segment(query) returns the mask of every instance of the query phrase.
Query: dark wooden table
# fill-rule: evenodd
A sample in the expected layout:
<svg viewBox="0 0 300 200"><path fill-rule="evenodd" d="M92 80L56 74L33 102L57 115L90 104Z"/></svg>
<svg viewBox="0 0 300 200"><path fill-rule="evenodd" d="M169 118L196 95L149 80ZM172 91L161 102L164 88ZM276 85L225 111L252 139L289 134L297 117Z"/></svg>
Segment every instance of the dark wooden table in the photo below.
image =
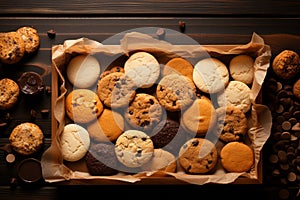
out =
<svg viewBox="0 0 300 200"><path fill-rule="evenodd" d="M239 1L235 0L227 1L205 1L199 0L183 1L122 1L112 0L108 2L92 0L82 1L66 1L54 0L50 2L33 0L24 1L10 0L0 4L0 32L14 30L21 26L28 25L36 27L41 37L40 51L31 59L30 63L42 63L51 68L51 47L56 44L61 44L67 39L73 39L81 37L87 37L101 42L113 35L131 29L143 27L161 27L180 31L178 23L183 20L186 24L185 34L202 44L243 44L248 42L254 32L258 33L272 49L272 57L284 49L293 49L300 52L300 1L273 1L269 0L261 1ZM164 199L180 195L189 197L200 198L205 195L213 198L221 196L234 199L251 199L259 197L265 199L280 199L281 192L289 191L289 199L295 199L299 188L269 183L267 179L263 184L255 185L167 185L109 185L94 186L88 185L54 185L45 183L32 187L20 187L12 188L9 183L9 176L0 169L0 199L61 199L85 195L89 197L100 198L107 196L126 197L137 196L137 192L145 195L140 198L155 198ZM51 117L43 121L46 132L45 149L51 144ZM47 31L51 29L56 30L56 38L50 39L47 35ZM0 138L0 144L7 144L7 137ZM51 84L50 80L46 84ZM0 165L4 165L1 160Z"/></svg>

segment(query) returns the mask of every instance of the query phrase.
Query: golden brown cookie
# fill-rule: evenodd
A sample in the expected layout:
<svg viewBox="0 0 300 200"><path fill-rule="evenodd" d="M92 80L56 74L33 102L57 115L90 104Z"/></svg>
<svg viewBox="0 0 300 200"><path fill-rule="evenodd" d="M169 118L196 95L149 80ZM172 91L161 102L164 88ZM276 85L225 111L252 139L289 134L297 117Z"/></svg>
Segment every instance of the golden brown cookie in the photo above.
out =
<svg viewBox="0 0 300 200"><path fill-rule="evenodd" d="M287 80L287 79L291 79L297 76L300 72L300 58L298 54L294 51L290 50L284 50L278 54L274 59L272 64L272 68L276 75L281 78Z"/></svg>
<svg viewBox="0 0 300 200"><path fill-rule="evenodd" d="M179 152L179 162L180 164L187 173L196 174L204 174L212 172L214 170L218 160L218 155L217 150L214 144L210 141L206 139L202 138L192 138L182 145Z"/></svg>
<svg viewBox="0 0 300 200"><path fill-rule="evenodd" d="M251 169L254 163L254 154L252 149L247 145L243 143L239 142L229 142L221 149L220 153L221 163L224 169L229 172L246 172Z"/></svg>
<svg viewBox="0 0 300 200"><path fill-rule="evenodd" d="M183 58L177 57L179 58L173 58L166 63L163 70L163 76L165 76L172 73L178 73L183 75L193 80L193 68L194 68L192 64L187 60Z"/></svg>
<svg viewBox="0 0 300 200"><path fill-rule="evenodd" d="M103 110L103 105L96 93L91 90L87 89L75 89L69 93L66 98L66 112L70 119L74 121L76 123L87 123L97 119L99 117Z"/></svg>
<svg viewBox="0 0 300 200"><path fill-rule="evenodd" d="M9 137L10 144L14 151L18 152L18 153L26 156L31 155L35 153L39 150L40 150L43 144L43 141L44 135L42 131L39 126L33 123L28 122L24 122L16 126L12 131Z"/></svg>
<svg viewBox="0 0 300 200"><path fill-rule="evenodd" d="M113 142L123 133L124 129L124 120L122 115L110 109L106 108L105 108L102 113L98 118L97 120L92 123L88 125L87 129L91 138L99 142L107 142L111 141Z"/></svg>
<svg viewBox="0 0 300 200"><path fill-rule="evenodd" d="M97 88L97 94L102 102L103 102L103 104L110 108L119 108L123 107L127 105L128 106L130 102L134 99L136 93L135 88L136 90L136 87L133 81L122 72L113 72L104 77L98 81Z"/></svg>
<svg viewBox="0 0 300 200"><path fill-rule="evenodd" d="M218 118L217 125L219 128L220 133L219 138L220 139L225 142L239 141L239 140L243 139L243 137L246 133L248 129L247 124L247 119L244 113L238 108L232 105L228 105L230 106L222 107L216 109L217 117Z"/></svg>
<svg viewBox="0 0 300 200"><path fill-rule="evenodd" d="M215 126L217 121L217 118L216 111L212 104L210 100L208 99L202 98L204 99L196 99L191 106L184 111L181 117L181 124L183 128L194 134L199 137L203 137L204 136L211 130L216 127Z"/></svg>
<svg viewBox="0 0 300 200"><path fill-rule="evenodd" d="M9 32L1 33L0 34L0 62L4 63L5 64L14 64L18 62L23 58L25 51L25 44L20 34L14 31Z"/></svg>
<svg viewBox="0 0 300 200"><path fill-rule="evenodd" d="M16 103L19 97L20 90L18 84L14 81L12 79L6 78L4 78L0 80L0 110L4 110L12 108Z"/></svg>
<svg viewBox="0 0 300 200"><path fill-rule="evenodd" d="M20 34L24 42L25 46L25 52L30 54L31 53L35 52L39 47L40 43L40 38L36 29L32 27L26 26L18 28L16 32Z"/></svg>
<svg viewBox="0 0 300 200"><path fill-rule="evenodd" d="M242 55L237 55L230 60L229 67L229 72L231 76L234 80L240 81L248 85L252 84L254 77L254 64L255 60L250 56L245 54L240 54Z"/></svg>
<svg viewBox="0 0 300 200"><path fill-rule="evenodd" d="M293 93L296 98L300 100L300 79L298 79L293 85Z"/></svg>
<svg viewBox="0 0 300 200"><path fill-rule="evenodd" d="M163 77L159 82L156 89L156 95L159 102L167 111L175 112L176 111L180 111L185 109L190 105L192 104L196 97L196 88L192 80L182 75L174 73L168 75Z"/></svg>
<svg viewBox="0 0 300 200"><path fill-rule="evenodd" d="M163 116L163 109L161 105L159 103L155 96L145 93L137 93L134 99L130 104L127 109L125 113L125 118L127 122L131 127L147 132L160 122Z"/></svg>

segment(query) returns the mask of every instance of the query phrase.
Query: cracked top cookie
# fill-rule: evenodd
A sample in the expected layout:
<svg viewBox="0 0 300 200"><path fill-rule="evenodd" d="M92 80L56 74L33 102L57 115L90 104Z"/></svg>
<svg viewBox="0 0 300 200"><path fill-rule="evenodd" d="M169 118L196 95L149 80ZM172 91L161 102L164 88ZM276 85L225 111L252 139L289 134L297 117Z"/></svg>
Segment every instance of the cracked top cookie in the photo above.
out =
<svg viewBox="0 0 300 200"><path fill-rule="evenodd" d="M152 141L149 136L145 133L141 131L135 130L128 130L119 136L115 144L115 150L118 160L123 164L128 167L132 168L136 168L141 166L145 164L150 161L154 152L154 146Z"/></svg>
<svg viewBox="0 0 300 200"><path fill-rule="evenodd" d="M182 146L179 153L179 162L180 164L187 173L194 174L205 174L211 172L215 167L217 163L218 157L217 149L216 148L214 144L210 141L206 139L202 138L193 138L189 140L184 144Z"/></svg>
<svg viewBox="0 0 300 200"><path fill-rule="evenodd" d="M191 104L192 104L196 97L196 88L192 80L182 75L174 73L173 73L163 77L159 82L156 89L156 94L157 98L162 106L168 111L174 112L183 110Z"/></svg>
<svg viewBox="0 0 300 200"><path fill-rule="evenodd" d="M272 68L276 75L281 78L287 80L287 79L291 79L297 76L300 72L300 59L299 55L295 52L291 50L283 50L282 52L277 55L274 59L272 64Z"/></svg>

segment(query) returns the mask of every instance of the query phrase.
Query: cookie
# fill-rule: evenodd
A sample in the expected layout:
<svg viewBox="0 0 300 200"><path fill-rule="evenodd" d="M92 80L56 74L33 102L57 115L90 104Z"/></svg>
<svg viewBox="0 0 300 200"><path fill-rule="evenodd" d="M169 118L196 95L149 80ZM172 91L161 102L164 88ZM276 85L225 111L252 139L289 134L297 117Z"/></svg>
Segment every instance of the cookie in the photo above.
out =
<svg viewBox="0 0 300 200"><path fill-rule="evenodd" d="M245 113L249 111L251 107L251 103L250 94L251 91L248 85L240 81L230 81L224 92L220 93L217 97L217 102L220 107L226 106L229 105L234 105Z"/></svg>
<svg viewBox="0 0 300 200"><path fill-rule="evenodd" d="M86 153L85 158L86 163L88 171L92 176L103 175L114 175L118 173L118 161L114 150L115 146L111 143L104 143L103 142L99 143L91 144L88 152Z"/></svg>
<svg viewBox="0 0 300 200"><path fill-rule="evenodd" d="M124 107L129 105L130 103L134 98L136 93L136 90L135 92L136 87L133 81L123 73L121 72L113 72L99 80L97 86L97 94L105 106L116 109Z"/></svg>
<svg viewBox="0 0 300 200"><path fill-rule="evenodd" d="M218 160L218 155L217 150L214 144L210 141L206 139L202 138L193 138L189 140L184 144L182 146L179 153L179 162L182 167L186 173L193 174L207 174L213 171L214 170Z"/></svg>
<svg viewBox="0 0 300 200"><path fill-rule="evenodd" d="M135 97L126 110L124 115L127 122L132 128L141 130L145 132L147 132L159 123L163 117L164 114L162 106L159 103L155 96L145 93L136 93Z"/></svg>
<svg viewBox="0 0 300 200"><path fill-rule="evenodd" d="M209 132L215 128L217 120L216 110L210 100L204 98L202 99L196 99L190 107L185 110L182 114L181 119L181 123L183 127L194 135L198 137L202 137L209 133Z"/></svg>
<svg viewBox="0 0 300 200"><path fill-rule="evenodd" d="M224 90L227 85L229 81L229 72L227 66L217 58L204 58L196 63L194 67L193 74L193 80L197 88L201 91L205 93L213 94L221 91Z"/></svg>
<svg viewBox="0 0 300 200"><path fill-rule="evenodd" d="M137 52L133 54L126 60L126 61L124 65L125 74L130 78L132 79L135 84L138 88L148 88L155 84L158 79L160 75L160 65L156 58L151 54L146 52Z"/></svg>
<svg viewBox="0 0 300 200"><path fill-rule="evenodd" d="M87 129L92 139L98 142L113 142L123 133L124 129L124 119L122 115L110 109L106 108L105 107L102 113L98 118L97 120L88 125Z"/></svg>
<svg viewBox="0 0 300 200"><path fill-rule="evenodd" d="M252 148L247 145L243 143L239 142L231 142L229 143L228 143L221 149L220 154L221 163L224 169L228 172L246 172L250 170L254 163L254 154Z"/></svg>
<svg viewBox="0 0 300 200"><path fill-rule="evenodd" d="M220 139L224 142L241 141L246 133L247 133L248 127L247 119L244 113L238 108L234 106L230 105L229 106L223 107L216 109L217 116L218 122L217 120L217 125L219 128L219 139Z"/></svg>
<svg viewBox="0 0 300 200"><path fill-rule="evenodd" d="M166 63L163 69L163 76L165 76L172 73L178 73L187 77L193 80L193 71L194 67L192 64L192 63L185 59L180 57L176 58L173 58Z"/></svg>
<svg viewBox="0 0 300 200"><path fill-rule="evenodd" d="M32 96L42 94L42 93L44 90L44 83L43 79L39 73L32 71L26 71L28 72L23 72L19 78L18 79L18 84L22 93L26 95L30 95Z"/></svg>
<svg viewBox="0 0 300 200"><path fill-rule="evenodd" d="M155 174L155 176L163 176L167 175L166 172L173 173L175 173L177 168L177 161L175 156L171 153L163 149L159 148L158 149L154 149L154 152L152 157L151 160L144 165L140 166L143 171L157 171Z"/></svg>
<svg viewBox="0 0 300 200"><path fill-rule="evenodd" d="M66 73L68 79L72 85L76 88L89 88L95 84L99 77L100 73L100 65L97 59L94 57L90 55L77 55L71 59L67 66Z"/></svg>
<svg viewBox="0 0 300 200"><path fill-rule="evenodd" d="M119 161L124 165L131 168L136 168L141 166L147 163L152 157L154 150L153 142L147 134L141 131L137 130L128 130L121 134L116 141L115 145L115 149L116 155Z"/></svg>
<svg viewBox="0 0 300 200"><path fill-rule="evenodd" d="M231 76L234 80L240 81L248 85L252 84L254 76L254 60L251 56L243 54L233 57L230 61L229 66L229 72Z"/></svg>
<svg viewBox="0 0 300 200"><path fill-rule="evenodd" d="M105 70L105 71L100 74L100 79L104 78L105 76L111 73L116 72L120 72L124 73L125 72L123 67L119 66L115 66L110 69Z"/></svg>
<svg viewBox="0 0 300 200"><path fill-rule="evenodd" d="M25 52L29 54L33 53L34 52L39 48L40 44L40 38L38 34L38 32L35 28L27 26L25 26L17 29L16 32L20 34L22 39L23 39L25 46Z"/></svg>
<svg viewBox="0 0 300 200"><path fill-rule="evenodd" d="M66 161L74 162L79 160L83 158L86 154L90 146L90 139L88 131L82 126L81 126L77 124L67 124L66 126L65 124L63 131L60 136L61 151L63 159Z"/></svg>
<svg viewBox="0 0 300 200"><path fill-rule="evenodd" d="M298 79L293 85L293 89L292 90L295 97L300 100L300 79Z"/></svg>
<svg viewBox="0 0 300 200"><path fill-rule="evenodd" d="M22 155L23 155L27 156L32 155L37 152L42 148L44 136L43 132L40 127L36 124L29 122L25 122L16 126L12 131L9 137L9 141L11 146L13 150Z"/></svg>
<svg viewBox="0 0 300 200"><path fill-rule="evenodd" d="M196 88L192 80L182 75L174 73L168 75L163 77L159 82L156 89L156 95L159 102L167 111L176 112L174 111L179 111L183 110L193 103L193 102L196 97Z"/></svg>
<svg viewBox="0 0 300 200"><path fill-rule="evenodd" d="M272 68L275 74L280 78L286 80L291 79L298 76L300 72L300 59L299 54L294 51L290 50L284 50L277 55L276 55L272 63Z"/></svg>
<svg viewBox="0 0 300 200"><path fill-rule="evenodd" d="M13 80L8 78L4 78L0 80L0 110L4 110L12 108L17 102L19 97L20 91L18 84Z"/></svg>
<svg viewBox="0 0 300 200"><path fill-rule="evenodd" d="M102 112L104 108L102 103L96 93L91 90L87 89L74 89L67 95L65 104L66 108L66 112L69 118L75 122L78 123L87 123L97 119L100 115Z"/></svg>
<svg viewBox="0 0 300 200"><path fill-rule="evenodd" d="M25 53L25 44L20 34L14 31L9 32L1 33L0 34L0 62L4 63L5 64L14 64L20 61L23 57Z"/></svg>

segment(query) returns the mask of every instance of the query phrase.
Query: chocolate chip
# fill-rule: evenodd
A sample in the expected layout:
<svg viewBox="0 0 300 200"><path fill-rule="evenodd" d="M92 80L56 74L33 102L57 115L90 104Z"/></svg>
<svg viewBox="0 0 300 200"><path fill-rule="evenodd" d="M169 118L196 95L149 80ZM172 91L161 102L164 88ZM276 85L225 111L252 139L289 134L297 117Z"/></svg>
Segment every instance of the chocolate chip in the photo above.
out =
<svg viewBox="0 0 300 200"><path fill-rule="evenodd" d="M18 186L18 182L17 178L14 177L10 179L10 188L12 189L14 189Z"/></svg>
<svg viewBox="0 0 300 200"><path fill-rule="evenodd" d="M282 124L282 126L283 130L287 130L286 131L291 129L291 127L292 127L290 122L288 121L284 121Z"/></svg>
<svg viewBox="0 0 300 200"><path fill-rule="evenodd" d="M56 31L52 29L51 29L47 31L47 34L50 39L54 39L56 35Z"/></svg>
<svg viewBox="0 0 300 200"><path fill-rule="evenodd" d="M165 36L165 30L163 28L159 28L158 30L157 28L156 35L157 35L159 39L163 39Z"/></svg>
<svg viewBox="0 0 300 200"><path fill-rule="evenodd" d="M179 28L182 33L184 33L185 32L186 24L184 21L179 21Z"/></svg>
<svg viewBox="0 0 300 200"><path fill-rule="evenodd" d="M199 141L197 140L193 140L192 143L193 146L197 146L199 143Z"/></svg>
<svg viewBox="0 0 300 200"><path fill-rule="evenodd" d="M37 115L38 115L36 110L32 109L30 110L30 114L31 120L35 121L34 120L36 119Z"/></svg>
<svg viewBox="0 0 300 200"><path fill-rule="evenodd" d="M49 109L41 109L41 111L40 111L42 115L42 117L44 117L45 118L49 116Z"/></svg>

